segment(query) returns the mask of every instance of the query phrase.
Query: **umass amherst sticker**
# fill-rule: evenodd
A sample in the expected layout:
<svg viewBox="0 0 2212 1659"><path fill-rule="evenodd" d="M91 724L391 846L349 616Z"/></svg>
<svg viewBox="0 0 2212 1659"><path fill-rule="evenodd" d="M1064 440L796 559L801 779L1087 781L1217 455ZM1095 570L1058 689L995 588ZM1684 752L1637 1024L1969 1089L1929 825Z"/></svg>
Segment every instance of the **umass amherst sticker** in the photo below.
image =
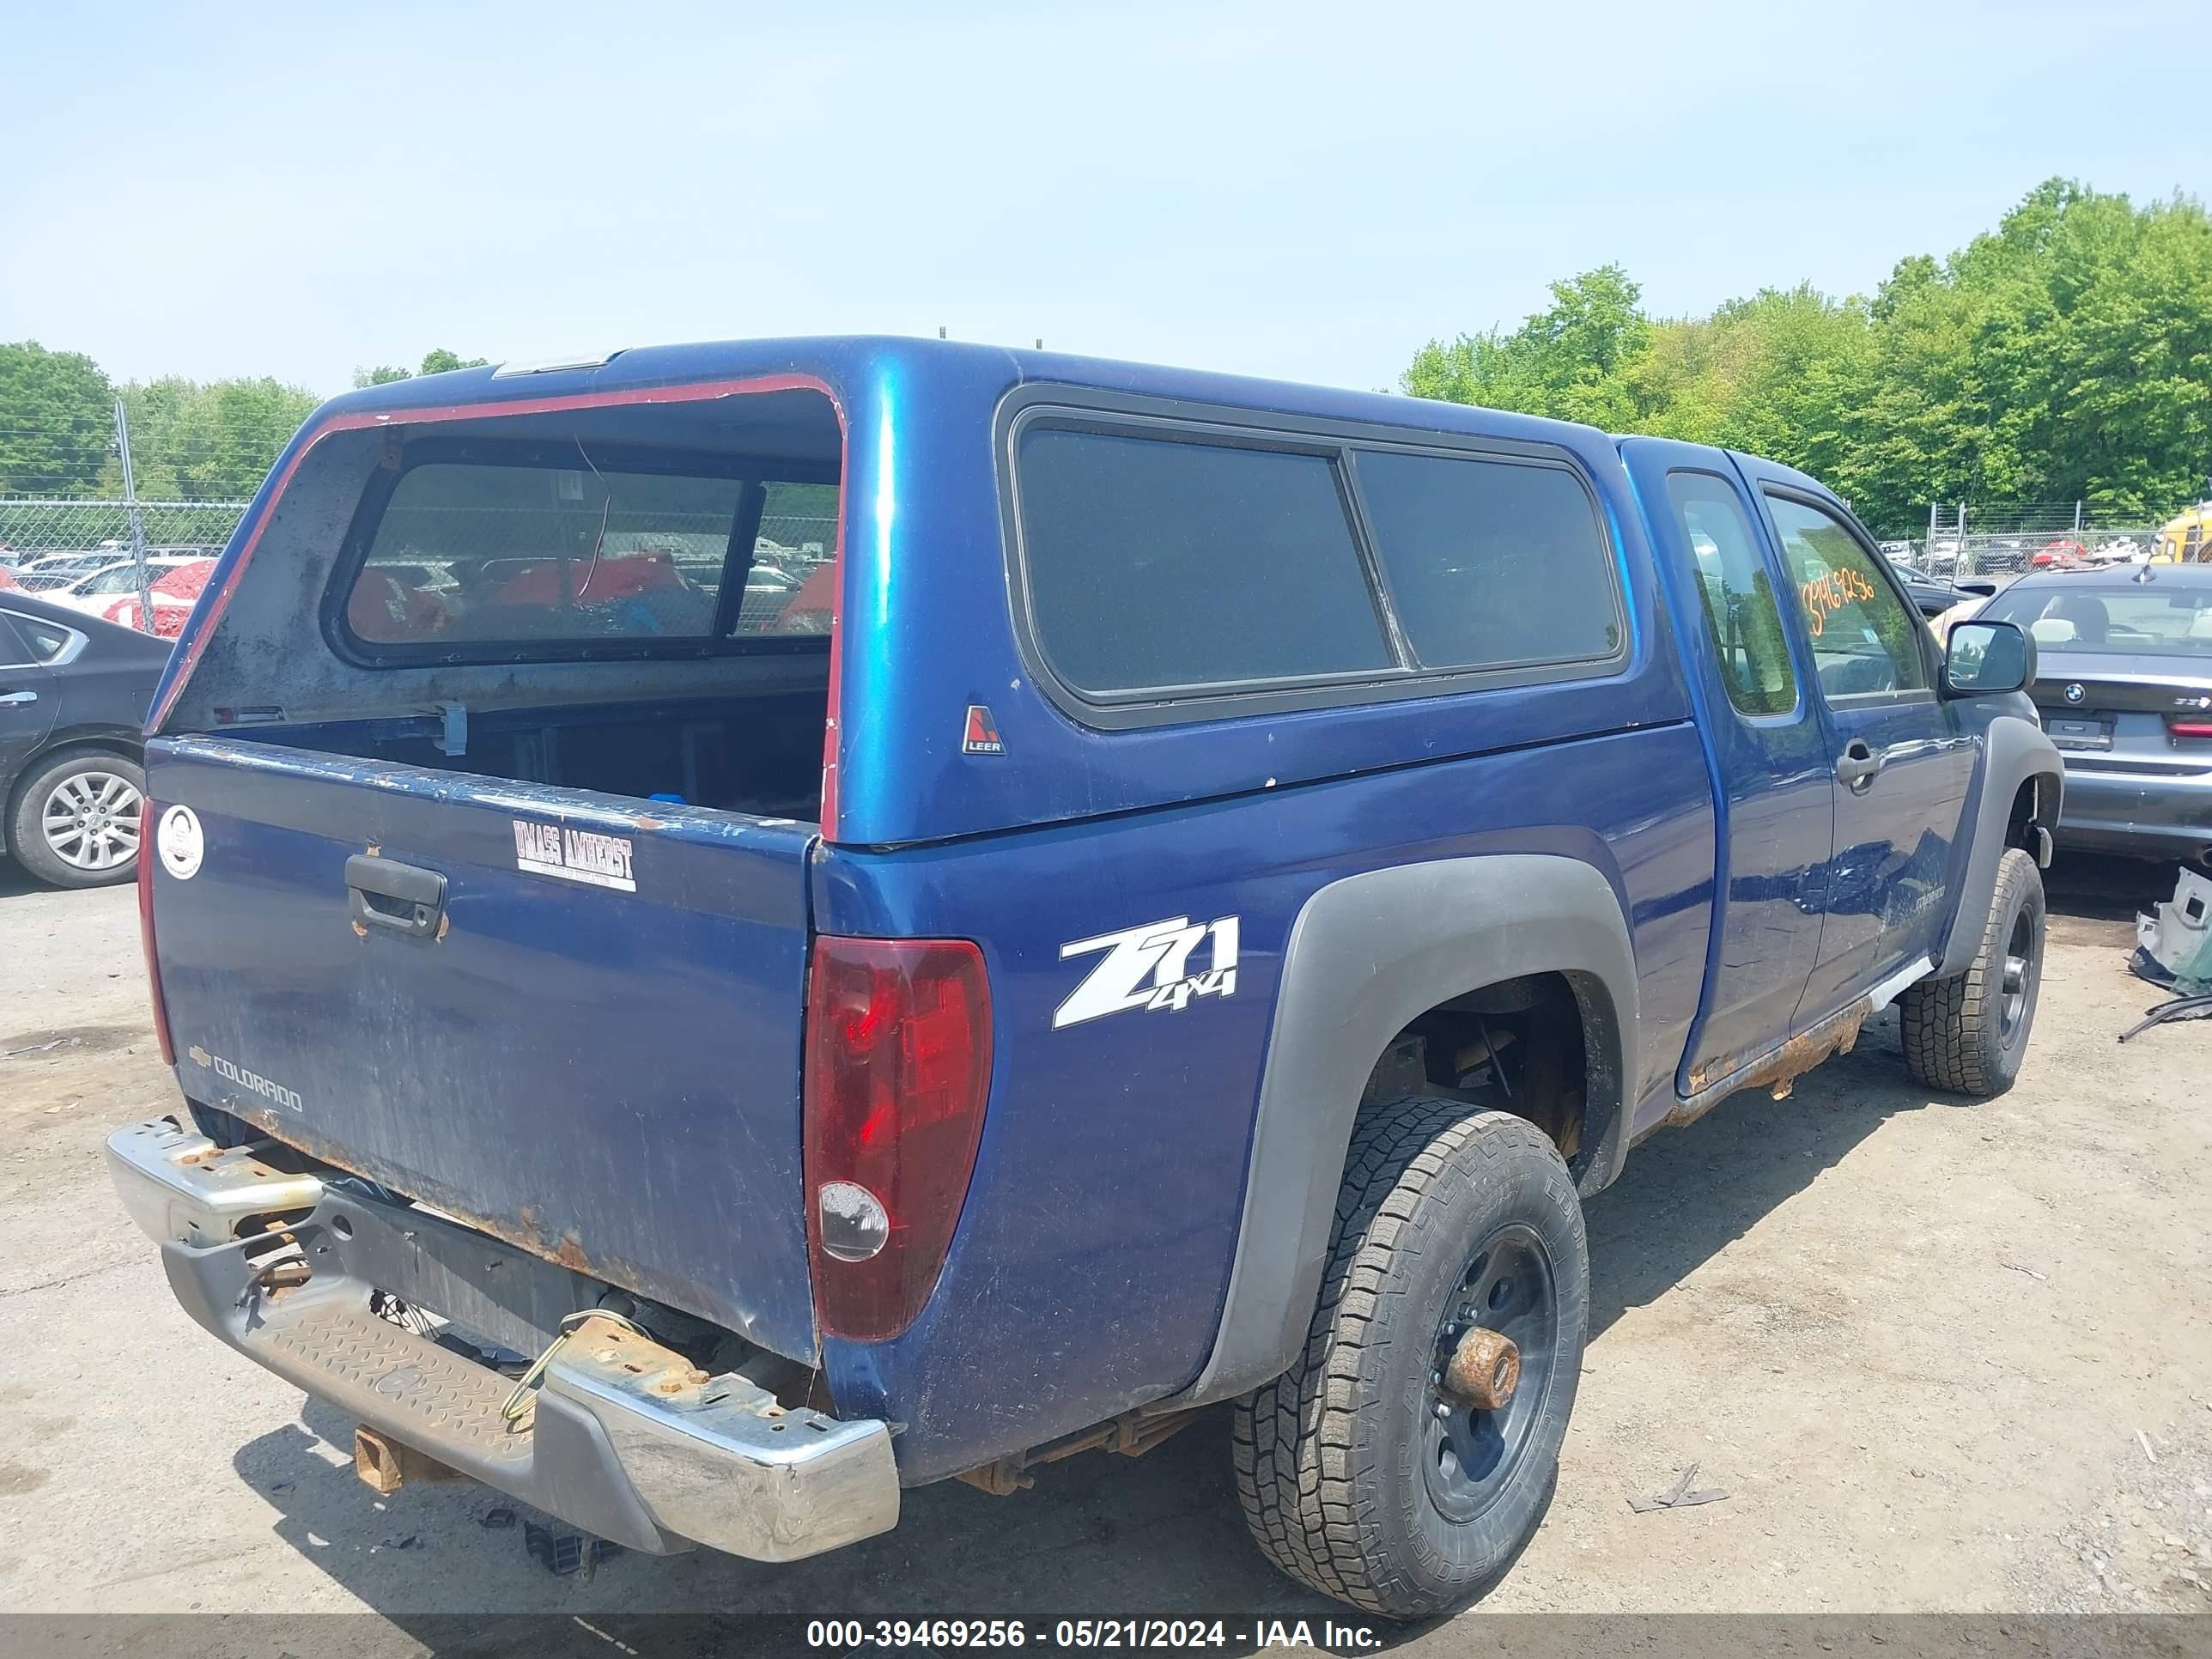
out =
<svg viewBox="0 0 2212 1659"><path fill-rule="evenodd" d="M630 892L636 890L632 867L632 842L628 838L550 824L513 820L518 868L529 872Z"/></svg>

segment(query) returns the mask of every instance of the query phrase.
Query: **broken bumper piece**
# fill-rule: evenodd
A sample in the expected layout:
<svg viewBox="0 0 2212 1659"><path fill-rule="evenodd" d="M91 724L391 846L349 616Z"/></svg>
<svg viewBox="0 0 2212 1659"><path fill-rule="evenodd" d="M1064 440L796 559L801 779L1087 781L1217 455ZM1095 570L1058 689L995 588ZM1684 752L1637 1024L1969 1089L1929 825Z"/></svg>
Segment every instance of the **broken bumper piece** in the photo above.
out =
<svg viewBox="0 0 2212 1659"><path fill-rule="evenodd" d="M106 1143L111 1173L130 1216L159 1243L170 1285L187 1314L230 1346L383 1435L599 1536L641 1552L670 1553L700 1545L763 1562L803 1559L889 1530L898 1518L899 1489L887 1425L781 1407L768 1391L735 1373L708 1376L678 1353L610 1319L586 1319L550 1358L532 1408L511 1424L501 1414L514 1382L500 1371L369 1310L373 1283L360 1272L368 1237L390 1232L392 1206L335 1180L264 1160L270 1143L225 1150L171 1119L120 1129ZM407 1237L457 1227L426 1212Z"/></svg>

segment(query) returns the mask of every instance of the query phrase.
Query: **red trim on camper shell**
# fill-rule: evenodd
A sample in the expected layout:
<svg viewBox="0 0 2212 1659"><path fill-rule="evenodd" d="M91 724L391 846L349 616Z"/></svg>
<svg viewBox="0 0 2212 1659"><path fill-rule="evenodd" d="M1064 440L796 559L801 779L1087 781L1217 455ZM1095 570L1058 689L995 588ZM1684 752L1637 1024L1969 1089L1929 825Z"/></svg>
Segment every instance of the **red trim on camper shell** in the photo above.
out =
<svg viewBox="0 0 2212 1659"><path fill-rule="evenodd" d="M328 416L302 444L298 445L236 562L192 635L167 694L152 712L144 730L156 735L186 684L249 563L275 509L302 460L328 434L361 429L644 404L694 403L729 396L810 389L830 400L841 426L841 508L832 551L833 579L842 590L844 514L842 503L842 483L849 468L849 422L835 389L819 377L802 373L435 407L358 412ZM821 828L824 839L835 840L842 632L833 607L830 642L828 715L825 727Z"/></svg>

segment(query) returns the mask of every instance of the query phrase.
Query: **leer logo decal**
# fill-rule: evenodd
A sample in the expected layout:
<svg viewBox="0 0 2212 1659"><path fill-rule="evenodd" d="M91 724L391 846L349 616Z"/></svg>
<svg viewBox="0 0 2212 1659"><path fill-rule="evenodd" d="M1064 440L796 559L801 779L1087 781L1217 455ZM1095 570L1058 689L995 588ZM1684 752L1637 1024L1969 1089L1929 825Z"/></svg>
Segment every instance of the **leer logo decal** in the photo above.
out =
<svg viewBox="0 0 2212 1659"><path fill-rule="evenodd" d="M1183 1010L1194 997L1234 994L1238 951L1238 918L1233 915L1197 926L1180 917L1063 945L1059 954L1063 960L1103 951L1106 954L1056 1011L1052 1023L1055 1030L1133 1008ZM1202 939L1209 943L1208 965L1203 972L1190 972L1190 959Z"/></svg>
<svg viewBox="0 0 2212 1659"><path fill-rule="evenodd" d="M1004 753L1004 745L991 711L985 705L968 705L963 732L963 753L973 755L1000 755Z"/></svg>
<svg viewBox="0 0 2212 1659"><path fill-rule="evenodd" d="M630 892L636 890L632 866L631 839L547 823L512 820L518 868L526 872Z"/></svg>

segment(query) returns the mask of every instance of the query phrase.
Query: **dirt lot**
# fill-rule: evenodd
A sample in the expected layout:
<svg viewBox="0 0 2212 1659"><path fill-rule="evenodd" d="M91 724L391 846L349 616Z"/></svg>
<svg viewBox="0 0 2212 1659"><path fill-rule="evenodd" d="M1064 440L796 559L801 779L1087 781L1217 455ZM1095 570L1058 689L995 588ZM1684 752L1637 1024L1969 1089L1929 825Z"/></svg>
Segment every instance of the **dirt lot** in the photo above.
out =
<svg viewBox="0 0 2212 1659"><path fill-rule="evenodd" d="M2171 873L2123 865L2062 868L2035 1046L2019 1088L1986 1105L1927 1097L1905 1079L1893 1014L1781 1104L1749 1094L1636 1152L1620 1184L1590 1204L1595 1336L1551 1518L1507 1583L1476 1613L1411 1634L1411 1649L1451 1654L1497 1645L1483 1620L1502 1612L2203 1612L2212 1599L2212 1023L2167 1026L2121 1048L2112 1040L2155 996L2123 969L2132 908L2171 887ZM111 1125L168 1109L174 1093L150 1042L131 890L51 894L0 866L0 1207L9 1237L0 1285L0 1607L43 1611L375 1610L404 1631L421 1614L556 1612L605 1622L652 1610L797 1612L869 1617L1230 1611L1345 1617L1273 1575L1248 1545L1231 1498L1225 1425L1211 1419L1139 1462L1093 1455L1043 1473L1034 1492L1000 1500L954 1484L912 1494L900 1529L853 1551L780 1570L711 1556L614 1559L591 1580L552 1578L525 1553L522 1530L483 1524L505 1501L483 1489L409 1489L380 1502L349 1472L349 1424L204 1337L172 1304L153 1252L112 1201L100 1150ZM1726 1502L1638 1515L1626 1500L1668 1486L1690 1463Z"/></svg>

